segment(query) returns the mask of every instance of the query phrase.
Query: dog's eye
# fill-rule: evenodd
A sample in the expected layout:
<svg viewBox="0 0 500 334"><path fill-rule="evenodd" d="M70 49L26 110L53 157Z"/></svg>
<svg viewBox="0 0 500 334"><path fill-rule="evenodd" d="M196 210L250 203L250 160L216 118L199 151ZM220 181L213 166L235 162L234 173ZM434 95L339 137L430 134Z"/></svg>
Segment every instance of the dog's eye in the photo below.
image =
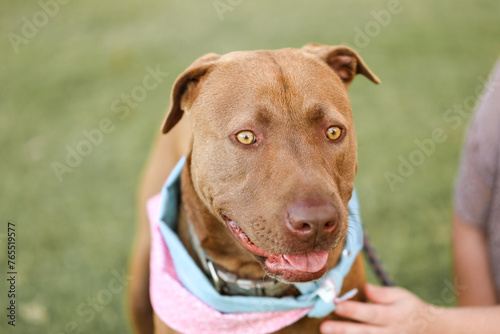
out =
<svg viewBox="0 0 500 334"><path fill-rule="evenodd" d="M342 129L340 127L336 126L333 126L329 127L326 133L327 138L331 140L335 140L339 138L340 137L342 133Z"/></svg>
<svg viewBox="0 0 500 334"><path fill-rule="evenodd" d="M252 144L256 142L256 138L255 134L251 131L247 130L243 130L245 131L238 132L236 135L237 140L241 143L247 145L248 145Z"/></svg>

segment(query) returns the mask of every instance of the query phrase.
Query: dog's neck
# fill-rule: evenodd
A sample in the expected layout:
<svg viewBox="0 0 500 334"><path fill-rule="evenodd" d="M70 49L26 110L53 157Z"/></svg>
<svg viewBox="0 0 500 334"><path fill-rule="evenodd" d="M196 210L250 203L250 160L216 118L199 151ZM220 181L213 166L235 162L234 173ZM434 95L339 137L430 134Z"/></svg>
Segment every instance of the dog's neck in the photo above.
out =
<svg viewBox="0 0 500 334"><path fill-rule="evenodd" d="M261 266L252 255L247 252L234 238L226 226L211 213L202 201L195 190L192 181L190 168L191 164L191 155L189 154L186 159L186 163L181 175L181 193L182 207L179 222L178 231L179 237L191 256L198 262L190 240L188 228L188 220L192 223L201 245L210 258L219 266L230 272L236 274L239 278L252 279L260 279L264 277L265 273Z"/></svg>

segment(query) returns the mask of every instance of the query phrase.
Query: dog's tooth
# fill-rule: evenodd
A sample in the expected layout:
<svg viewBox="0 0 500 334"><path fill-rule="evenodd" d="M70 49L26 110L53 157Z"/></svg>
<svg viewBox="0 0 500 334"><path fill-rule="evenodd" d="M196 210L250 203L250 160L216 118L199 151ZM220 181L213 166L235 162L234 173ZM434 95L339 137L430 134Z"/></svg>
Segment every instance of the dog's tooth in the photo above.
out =
<svg viewBox="0 0 500 334"><path fill-rule="evenodd" d="M259 247L255 245L246 234L239 226L236 222L232 221L229 221L228 224L238 236L242 242L251 246L254 246L258 248Z"/></svg>
<svg viewBox="0 0 500 334"><path fill-rule="evenodd" d="M239 232L240 230L239 226L233 221L230 221L229 224L236 232Z"/></svg>

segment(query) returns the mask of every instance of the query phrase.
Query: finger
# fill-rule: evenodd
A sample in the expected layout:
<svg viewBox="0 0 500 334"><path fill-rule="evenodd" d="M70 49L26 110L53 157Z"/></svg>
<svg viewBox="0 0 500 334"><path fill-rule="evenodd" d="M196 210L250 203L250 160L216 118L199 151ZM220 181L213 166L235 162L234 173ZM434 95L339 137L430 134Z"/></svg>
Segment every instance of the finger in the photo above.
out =
<svg viewBox="0 0 500 334"><path fill-rule="evenodd" d="M374 325L384 325L389 323L392 317L392 313L388 307L384 305L370 304L354 301L347 301L337 304L335 311L336 314L343 317L355 320L361 322Z"/></svg>
<svg viewBox="0 0 500 334"><path fill-rule="evenodd" d="M385 287L375 286L368 283L365 286L365 292L369 300L375 303L382 304L390 304L394 303L399 300L408 296L409 295L408 291L402 288L398 287Z"/></svg>
<svg viewBox="0 0 500 334"><path fill-rule="evenodd" d="M320 332L323 334L349 334L353 333L360 334L360 333L367 334L382 334L382 329L378 327L361 324L357 324L348 322L338 321L325 321L320 327Z"/></svg>

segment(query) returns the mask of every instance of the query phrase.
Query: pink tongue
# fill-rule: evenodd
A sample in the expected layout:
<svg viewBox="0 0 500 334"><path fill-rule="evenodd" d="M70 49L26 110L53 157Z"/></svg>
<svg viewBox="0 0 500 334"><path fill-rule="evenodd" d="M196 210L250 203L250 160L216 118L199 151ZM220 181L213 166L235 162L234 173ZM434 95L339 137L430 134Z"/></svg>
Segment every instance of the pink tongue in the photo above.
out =
<svg viewBox="0 0 500 334"><path fill-rule="evenodd" d="M305 272L316 272L322 269L326 264L328 257L328 251L312 251L307 253L297 254L290 255L290 253L282 256L288 261L291 266L300 271Z"/></svg>

